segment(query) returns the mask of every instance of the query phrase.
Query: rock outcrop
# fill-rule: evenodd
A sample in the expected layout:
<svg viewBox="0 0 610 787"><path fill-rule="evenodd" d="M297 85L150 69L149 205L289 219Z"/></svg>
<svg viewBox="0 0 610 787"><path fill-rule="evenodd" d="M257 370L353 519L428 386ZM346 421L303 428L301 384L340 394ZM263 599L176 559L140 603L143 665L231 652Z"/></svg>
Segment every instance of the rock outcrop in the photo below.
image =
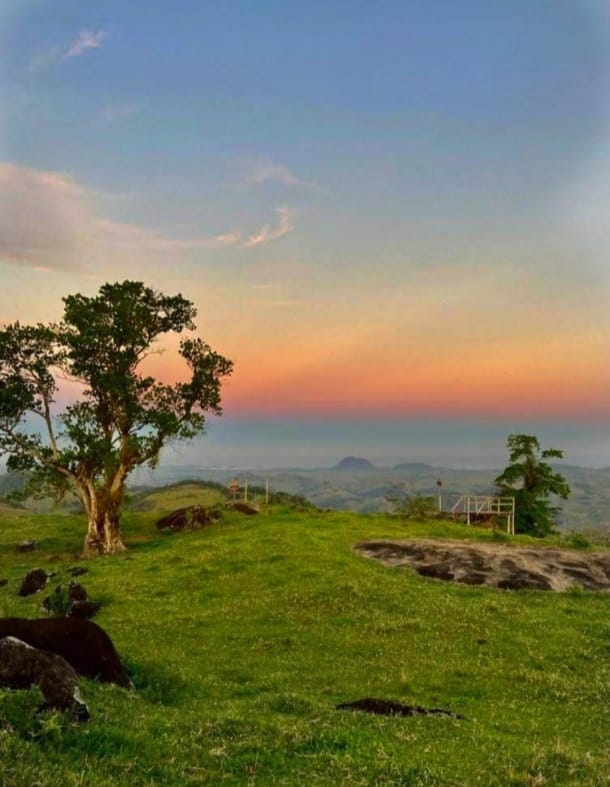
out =
<svg viewBox="0 0 610 787"><path fill-rule="evenodd" d="M354 548L363 555L376 559L387 565L411 567L423 576L473 585L486 585L502 589L515 590L528 589L562 591L576 587L586 590L610 591L610 553L580 552L555 548L516 547L511 545L447 540L414 539L395 541L377 540L358 543Z"/></svg>

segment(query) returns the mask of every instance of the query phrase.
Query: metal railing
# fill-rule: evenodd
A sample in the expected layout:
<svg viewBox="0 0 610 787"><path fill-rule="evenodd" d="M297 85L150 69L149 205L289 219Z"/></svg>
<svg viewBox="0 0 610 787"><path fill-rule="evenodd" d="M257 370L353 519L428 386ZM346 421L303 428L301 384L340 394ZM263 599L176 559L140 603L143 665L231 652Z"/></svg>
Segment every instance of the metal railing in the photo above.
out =
<svg viewBox="0 0 610 787"><path fill-rule="evenodd" d="M450 512L455 515L461 514L466 516L466 521L468 525L472 524L472 520L486 515L505 517L507 524L507 533L513 535L515 532L515 501L514 497L500 497L488 495L481 496L477 495L462 495L455 504L451 507Z"/></svg>

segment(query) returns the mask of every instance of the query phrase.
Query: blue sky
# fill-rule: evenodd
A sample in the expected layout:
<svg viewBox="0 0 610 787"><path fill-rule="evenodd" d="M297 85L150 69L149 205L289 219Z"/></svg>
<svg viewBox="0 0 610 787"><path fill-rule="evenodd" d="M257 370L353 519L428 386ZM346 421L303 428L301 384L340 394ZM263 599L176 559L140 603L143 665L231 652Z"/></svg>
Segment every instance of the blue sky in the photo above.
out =
<svg viewBox="0 0 610 787"><path fill-rule="evenodd" d="M411 435L409 458L427 458L431 444L448 457L469 433L469 456L486 462L491 423L496 455L501 456L507 431L537 432L573 446L574 460L610 465L609 215L610 205L610 32L608 5L594 0L378 2L123 2L85 3L74 0L22 0L2 3L0 24L0 321L55 319L66 292L94 292L105 279L138 278L168 292L181 290L198 305L203 338L235 360L237 369L226 391L226 433L215 425L218 453L272 454L289 464L301 456L306 435L323 432L354 453L365 430L371 454L396 457L392 434ZM309 456L334 460L333 446L321 437ZM157 372L176 379L181 374L167 354ZM450 424L442 448L432 423Z"/></svg>

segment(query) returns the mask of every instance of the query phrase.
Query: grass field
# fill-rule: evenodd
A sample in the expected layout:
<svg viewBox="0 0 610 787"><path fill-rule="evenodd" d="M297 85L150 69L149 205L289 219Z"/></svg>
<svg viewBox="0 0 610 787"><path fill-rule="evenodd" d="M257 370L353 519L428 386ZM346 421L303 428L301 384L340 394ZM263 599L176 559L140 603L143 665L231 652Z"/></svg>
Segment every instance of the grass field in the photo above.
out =
<svg viewBox="0 0 610 787"><path fill-rule="evenodd" d="M81 578L91 597L104 605L96 620L110 634L135 683L136 692L82 680L92 720L77 726L59 713L32 714L40 700L38 693L0 690L0 785L7 786L252 784L265 785L602 785L609 784L608 595L582 592L559 594L532 591L510 592L425 579L408 570L388 568L351 552L351 544L364 538L421 536L490 539L491 533L440 523L406 524L388 517L340 513L302 513L278 506L254 518L228 512L221 523L194 533L169 535L155 531L155 519L180 505L214 502L218 493L181 486L137 502L124 518L128 554L88 562L89 573ZM75 562L84 533L84 521L77 515L37 515L0 510L0 576L11 580L0 592L0 616L39 617L40 596L21 600L15 593L24 571L35 566L61 571ZM366 696L452 710L466 719L439 717L390 718L335 710L335 704ZM17 555L14 544L26 537L38 540L38 552Z"/></svg>

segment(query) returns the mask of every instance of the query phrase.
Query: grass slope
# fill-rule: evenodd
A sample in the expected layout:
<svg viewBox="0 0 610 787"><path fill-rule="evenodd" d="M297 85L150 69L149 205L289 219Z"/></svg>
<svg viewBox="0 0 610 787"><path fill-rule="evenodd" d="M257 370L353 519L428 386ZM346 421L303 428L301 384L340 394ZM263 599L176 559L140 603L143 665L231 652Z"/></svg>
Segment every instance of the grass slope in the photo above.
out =
<svg viewBox="0 0 610 787"><path fill-rule="evenodd" d="M608 784L605 754L609 724L607 641L608 595L585 593L506 592L429 580L405 569L390 569L352 553L351 544L363 538L421 536L492 538L489 533L440 523L405 525L386 517L341 513L301 513L278 507L253 519L229 512L222 523L198 532L173 536L155 533L154 519L186 501L185 489L156 493L155 509L127 512L124 522L129 554L89 562L83 582L92 597L105 603L97 621L110 633L137 686L136 693L83 680L93 720L77 727L58 714L31 715L40 697L35 693L0 691L0 784L7 786L252 784L277 785L599 785ZM0 574L11 581L0 593L0 615L37 616L41 597L21 599L14 595L21 575L35 565L58 570L72 564L83 534L83 520L76 516L10 515L0 515ZM440 717L388 718L333 710L336 704L368 696L449 709L468 717L466 721ZM41 545L35 555L16 555L15 542L34 537Z"/></svg>

